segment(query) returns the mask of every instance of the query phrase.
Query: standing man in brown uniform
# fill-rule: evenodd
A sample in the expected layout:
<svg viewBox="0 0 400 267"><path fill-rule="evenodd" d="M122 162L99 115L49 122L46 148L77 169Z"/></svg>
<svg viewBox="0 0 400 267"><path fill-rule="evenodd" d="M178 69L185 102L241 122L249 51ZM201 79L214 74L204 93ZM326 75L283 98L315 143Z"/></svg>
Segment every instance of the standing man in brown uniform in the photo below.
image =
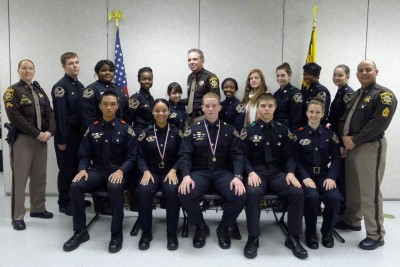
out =
<svg viewBox="0 0 400 267"><path fill-rule="evenodd" d="M15 127L17 134L15 141L11 146L11 167L13 172L11 208L12 216L12 225L15 230L23 230L26 228L24 220L25 212L25 190L28 177L30 178L29 190L30 196L30 216L46 219L52 218L53 214L47 211L45 205L46 174L47 160L47 142L56 131L54 115L50 102L44 90L40 87L39 83L33 80L35 69L34 63L28 59L22 59L18 65L18 73L20 77L20 81L7 89L3 96L6 112L9 120Z"/></svg>
<svg viewBox="0 0 400 267"><path fill-rule="evenodd" d="M372 250L384 245L385 230L383 226L383 206L380 188L385 169L387 144L384 134L390 123L397 107L397 100L392 91L376 83L376 78L378 71L375 63L370 60L363 60L357 67L357 77L361 84L361 88L354 93L347 106L339 131L343 134L342 139L347 151L345 166L345 179L347 195L345 212L341 220L336 224L335 228L361 231L361 220L364 219L367 237L359 243L359 247L366 250Z"/></svg>
<svg viewBox="0 0 400 267"><path fill-rule="evenodd" d="M188 64L189 68L192 72L188 77L187 81L188 89L188 98L180 100L180 103L187 105L188 121L188 126L203 120L205 119L204 113L202 110L202 100L204 95L209 92L213 92L220 96L219 80L216 75L209 71L204 69L203 66L205 61L204 57L204 53L199 49L193 48L188 51Z"/></svg>

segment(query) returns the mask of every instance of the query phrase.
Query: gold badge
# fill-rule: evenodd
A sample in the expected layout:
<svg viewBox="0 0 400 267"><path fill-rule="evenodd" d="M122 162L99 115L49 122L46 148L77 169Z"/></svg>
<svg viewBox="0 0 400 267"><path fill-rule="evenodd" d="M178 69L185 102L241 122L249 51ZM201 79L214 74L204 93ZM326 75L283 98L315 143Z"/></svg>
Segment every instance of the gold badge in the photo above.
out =
<svg viewBox="0 0 400 267"><path fill-rule="evenodd" d="M332 139L335 143L339 144L339 140L336 134L335 133L332 135Z"/></svg>
<svg viewBox="0 0 400 267"><path fill-rule="evenodd" d="M8 88L5 92L3 96L3 100L6 101L11 101L13 98L14 88L13 90L10 86L10 88Z"/></svg>
<svg viewBox="0 0 400 267"><path fill-rule="evenodd" d="M173 119L177 117L177 113L171 113L170 116L171 119Z"/></svg>
<svg viewBox="0 0 400 267"><path fill-rule="evenodd" d="M393 99L393 94L390 92L384 92L380 94L381 99L383 104L388 105L392 105Z"/></svg>
<svg viewBox="0 0 400 267"><path fill-rule="evenodd" d="M84 98L88 98L88 99L92 97L93 95L94 97L94 91L92 89L88 88L86 88L83 92L83 96Z"/></svg>
<svg viewBox="0 0 400 267"><path fill-rule="evenodd" d="M13 106L13 104L11 102L7 102L6 104L6 108L12 108Z"/></svg>
<svg viewBox="0 0 400 267"><path fill-rule="evenodd" d="M65 92L64 88L60 87L58 87L54 89L54 96L57 97L63 97L65 93Z"/></svg>
<svg viewBox="0 0 400 267"><path fill-rule="evenodd" d="M204 81L202 80L198 82L199 87L200 86L204 86Z"/></svg>
<svg viewBox="0 0 400 267"><path fill-rule="evenodd" d="M245 113L245 106L242 104L238 104L236 107L236 111L239 113Z"/></svg>
<svg viewBox="0 0 400 267"><path fill-rule="evenodd" d="M300 139L299 144L304 146L307 145L311 144L311 140L309 139Z"/></svg>
<svg viewBox="0 0 400 267"><path fill-rule="evenodd" d="M129 101L129 107L132 109L137 109L140 104L139 100L138 100L134 98L130 98Z"/></svg>
<svg viewBox="0 0 400 267"><path fill-rule="evenodd" d="M388 117L390 113L390 111L388 107L386 107L382 112L382 117Z"/></svg>
<svg viewBox="0 0 400 267"><path fill-rule="evenodd" d="M364 103L369 103L371 100L371 96L368 96L364 98Z"/></svg>
<svg viewBox="0 0 400 267"><path fill-rule="evenodd" d="M213 76L209 78L209 82L210 86L212 89L216 89L219 88L219 82L217 77L215 76Z"/></svg>
<svg viewBox="0 0 400 267"><path fill-rule="evenodd" d="M103 134L104 133L92 133L93 140L94 139L100 139Z"/></svg>
<svg viewBox="0 0 400 267"><path fill-rule="evenodd" d="M301 93L297 93L293 95L293 100L297 103L301 103L302 101L302 97Z"/></svg>

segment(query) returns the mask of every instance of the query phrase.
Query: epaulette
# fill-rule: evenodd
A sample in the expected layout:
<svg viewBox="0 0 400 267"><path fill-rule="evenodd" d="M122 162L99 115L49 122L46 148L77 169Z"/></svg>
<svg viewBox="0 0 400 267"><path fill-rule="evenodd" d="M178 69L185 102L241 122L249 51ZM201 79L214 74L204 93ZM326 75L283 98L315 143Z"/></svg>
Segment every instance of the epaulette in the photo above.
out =
<svg viewBox="0 0 400 267"><path fill-rule="evenodd" d="M250 123L250 126L253 127L256 125L256 122L254 121Z"/></svg>
<svg viewBox="0 0 400 267"><path fill-rule="evenodd" d="M97 120L93 122L93 125L98 125L99 123L99 121Z"/></svg>
<svg viewBox="0 0 400 267"><path fill-rule="evenodd" d="M301 127L297 129L300 131L302 131L306 128L303 127Z"/></svg>
<svg viewBox="0 0 400 267"><path fill-rule="evenodd" d="M126 124L126 121L122 120L119 121L123 124Z"/></svg>

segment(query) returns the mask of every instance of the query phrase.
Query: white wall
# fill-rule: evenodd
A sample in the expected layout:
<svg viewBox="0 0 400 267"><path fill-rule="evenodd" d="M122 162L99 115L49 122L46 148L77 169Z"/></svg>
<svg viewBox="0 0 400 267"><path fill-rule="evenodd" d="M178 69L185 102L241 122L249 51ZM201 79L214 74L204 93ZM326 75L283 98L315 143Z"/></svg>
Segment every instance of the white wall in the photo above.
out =
<svg viewBox="0 0 400 267"><path fill-rule="evenodd" d="M217 74L221 81L229 76L238 80L240 88L237 96L242 97L246 76L252 68L260 68L264 73L269 88L273 93L278 87L275 80L275 67L285 61L291 64L293 71L292 83L299 87L311 33L313 17L312 8L315 3L318 7L317 61L322 67L320 82L329 88L333 96L336 90L331 80L333 68L339 64L347 64L352 70L350 85L357 90L359 84L354 74L358 63L366 56L377 63L379 70L378 82L390 88L399 95L396 88L400 83L400 76L396 73L400 69L399 54L400 38L394 27L400 24L400 18L396 12L400 6L397 0L380 1L370 0L368 36L366 41L368 0L315 0L217 0L88 0L84 1L42 0L11 0L8 14L8 0L0 0L0 29L10 29L10 40L6 30L0 31L0 84L1 92L18 80L16 69L17 62L26 56L36 63L36 78L49 94L52 86L63 74L58 58L64 51L75 51L80 55L81 67L80 80L86 85L94 81L94 66L98 60L106 58L114 59L115 27L113 21L107 25L106 9L122 9L127 17L120 22L120 34L127 73L129 90L131 94L138 90L137 72L141 67L150 66L154 72L154 85L151 93L156 97L165 97L167 84L174 81L179 82L185 90L188 72L186 50L199 46L205 53L205 68ZM400 145L400 140L396 137L398 112L393 119L393 123L387 132L388 150L386 175L382 185L385 198L399 198L400 190L395 162L399 159L394 149ZM48 193L57 193L56 186L57 169L52 142L49 142ZM4 149L5 191L10 192L10 172L7 145ZM2 119L7 120L3 108Z"/></svg>

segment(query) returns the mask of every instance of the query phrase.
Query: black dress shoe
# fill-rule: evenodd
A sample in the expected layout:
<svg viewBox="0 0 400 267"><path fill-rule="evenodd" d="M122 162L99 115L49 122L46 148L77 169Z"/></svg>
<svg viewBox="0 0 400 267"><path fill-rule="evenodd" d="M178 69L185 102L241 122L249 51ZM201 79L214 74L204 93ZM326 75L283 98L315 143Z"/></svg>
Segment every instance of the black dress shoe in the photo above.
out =
<svg viewBox="0 0 400 267"><path fill-rule="evenodd" d="M221 223L220 223L218 227L216 232L217 234L219 247L223 249L229 249L231 245L231 241L228 227L227 227Z"/></svg>
<svg viewBox="0 0 400 267"><path fill-rule="evenodd" d="M294 256L300 259L304 259L308 257L308 253L307 252L300 243L298 237L291 234L289 234L285 242L285 246L290 249L291 249Z"/></svg>
<svg viewBox="0 0 400 267"><path fill-rule="evenodd" d="M152 240L152 235L151 231L146 231L148 232L142 232L142 235L139 241L139 242L138 246L140 250L146 250L150 247L150 243Z"/></svg>
<svg viewBox="0 0 400 267"><path fill-rule="evenodd" d="M313 233L306 233L306 243L307 247L311 248L312 249L318 249L319 247L318 238L317 240L317 235Z"/></svg>
<svg viewBox="0 0 400 267"><path fill-rule="evenodd" d="M373 250L379 247L379 246L383 246L385 244L384 240L380 240L380 241L372 239L372 238L367 237L359 243L359 247L362 249L367 250Z"/></svg>
<svg viewBox="0 0 400 267"><path fill-rule="evenodd" d="M26 228L26 226L24 220L12 220L13 229L20 231L21 230L25 230Z"/></svg>
<svg viewBox="0 0 400 267"><path fill-rule="evenodd" d="M44 212L30 212L30 217L33 217L45 219L49 219L53 218L53 213L46 211L42 211Z"/></svg>
<svg viewBox="0 0 400 267"><path fill-rule="evenodd" d="M176 232L174 231L167 233L167 249L170 250L175 250L177 249L179 245Z"/></svg>
<svg viewBox="0 0 400 267"><path fill-rule="evenodd" d="M327 248L333 248L334 246L334 239L332 233L332 232L333 231L329 230L324 233L322 233L322 245Z"/></svg>
<svg viewBox="0 0 400 267"><path fill-rule="evenodd" d="M90 237L86 229L81 229L83 230L75 231L75 232L73 236L63 245L63 250L67 252L74 250L79 247L80 244L89 240L90 238Z"/></svg>
<svg viewBox="0 0 400 267"><path fill-rule="evenodd" d="M110 240L108 250L110 253L115 253L121 250L122 248L123 237L122 232L118 232L120 233L112 234L111 238L111 242Z"/></svg>
<svg viewBox="0 0 400 267"><path fill-rule="evenodd" d="M341 219L340 221L336 222L335 226L333 227L337 229L342 229L354 231L361 231L361 226L354 226L344 223Z"/></svg>
<svg viewBox="0 0 400 267"><path fill-rule="evenodd" d="M259 238L254 236L250 236L249 235L248 240L244 248L244 256L247 258L255 258L257 255L257 250L259 246Z"/></svg>
<svg viewBox="0 0 400 267"><path fill-rule="evenodd" d="M67 207L59 207L59 212L63 213L68 216L72 216L72 210L70 206L65 206Z"/></svg>
<svg viewBox="0 0 400 267"><path fill-rule="evenodd" d="M202 222L197 226L195 234L193 240L193 246L196 248L201 248L205 246L206 240L206 236L209 235L209 228L205 222Z"/></svg>

